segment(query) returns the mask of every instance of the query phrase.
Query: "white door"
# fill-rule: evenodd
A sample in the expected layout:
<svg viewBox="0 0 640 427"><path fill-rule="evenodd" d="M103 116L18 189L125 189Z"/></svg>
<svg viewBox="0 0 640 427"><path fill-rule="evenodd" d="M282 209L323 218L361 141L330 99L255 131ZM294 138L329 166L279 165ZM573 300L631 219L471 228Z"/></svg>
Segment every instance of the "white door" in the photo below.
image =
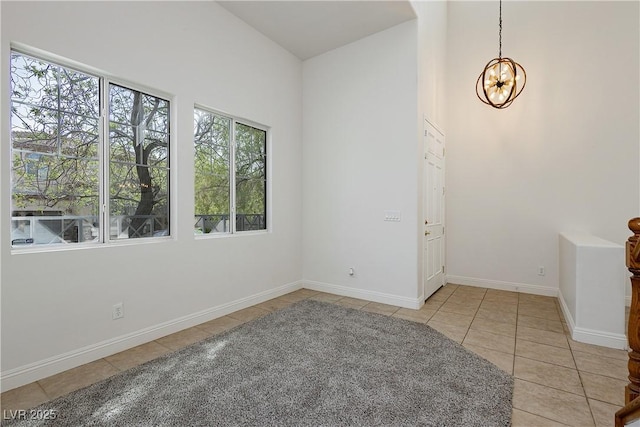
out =
<svg viewBox="0 0 640 427"><path fill-rule="evenodd" d="M424 276L423 281L425 300L444 285L444 230L444 156L445 152L444 143L444 135L425 119L424 146L425 153L424 164L424 195L423 199L424 207L424 243L423 266Z"/></svg>

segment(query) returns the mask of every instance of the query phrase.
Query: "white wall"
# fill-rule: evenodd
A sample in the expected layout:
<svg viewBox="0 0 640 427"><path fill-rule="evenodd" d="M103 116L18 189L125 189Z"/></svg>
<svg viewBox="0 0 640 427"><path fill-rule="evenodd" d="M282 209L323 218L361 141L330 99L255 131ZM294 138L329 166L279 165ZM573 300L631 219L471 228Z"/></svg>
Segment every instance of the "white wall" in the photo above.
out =
<svg viewBox="0 0 640 427"><path fill-rule="evenodd" d="M18 42L91 66L118 77L172 94L175 119L173 198L174 241L42 253L12 254L6 232L0 242L2 294L2 372L4 389L74 366L296 288L302 275L301 218L301 121L301 62L213 2L2 2L1 71L8 70L9 42ZM204 240L193 238L193 172L192 135L194 102L271 126L272 136L270 163L272 233ZM8 183L10 173L7 101L2 102L1 182ZM10 229L9 185L1 185L0 230ZM125 319L111 321L111 305L124 301ZM2 100L8 99L8 76L2 73Z"/></svg>
<svg viewBox="0 0 640 427"><path fill-rule="evenodd" d="M444 132L446 128L445 115L447 60L446 42L447 32L447 1L411 1L418 18L418 49L417 53L419 58L419 88L418 92L420 131L422 131L421 117L427 117L429 121Z"/></svg>
<svg viewBox="0 0 640 427"><path fill-rule="evenodd" d="M417 262L418 238L416 228L418 208L417 203L418 167L417 158L417 25L415 19L303 62L303 225L304 283L309 286L342 294L413 307L418 304ZM400 222L383 221L385 210L400 210L402 217ZM355 268L355 277L348 276L349 267Z"/></svg>
<svg viewBox="0 0 640 427"><path fill-rule="evenodd" d="M447 142L447 256L449 281L494 286L555 295L558 287L558 233L564 231L583 231L620 244L631 234L626 227L628 219L638 215L639 198L638 171L639 147L639 39L638 2L534 2L503 2L503 52L523 65L527 73L527 84L521 96L507 110L496 110L481 103L474 94L474 84L485 63L497 55L497 5L492 2L451 2L448 9ZM546 276L537 275L538 266L546 266Z"/></svg>

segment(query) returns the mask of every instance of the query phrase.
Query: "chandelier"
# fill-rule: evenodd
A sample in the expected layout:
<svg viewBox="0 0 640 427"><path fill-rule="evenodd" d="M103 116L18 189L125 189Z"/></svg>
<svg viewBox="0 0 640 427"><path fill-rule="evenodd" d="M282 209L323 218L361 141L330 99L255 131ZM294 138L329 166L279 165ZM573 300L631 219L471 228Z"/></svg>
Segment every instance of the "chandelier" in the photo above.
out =
<svg viewBox="0 0 640 427"><path fill-rule="evenodd" d="M502 109L510 106L523 90L526 83L526 73L523 67L512 59L507 57L502 58L502 0L500 0L499 15L499 56L489 61L478 78L476 84L476 93L479 99L484 103L498 109Z"/></svg>

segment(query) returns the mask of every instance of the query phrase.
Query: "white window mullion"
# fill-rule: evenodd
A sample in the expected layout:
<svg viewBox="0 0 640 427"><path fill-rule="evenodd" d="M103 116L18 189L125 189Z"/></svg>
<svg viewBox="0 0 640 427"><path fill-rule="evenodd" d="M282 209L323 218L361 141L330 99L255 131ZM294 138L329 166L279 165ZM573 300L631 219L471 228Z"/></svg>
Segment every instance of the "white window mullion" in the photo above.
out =
<svg viewBox="0 0 640 427"><path fill-rule="evenodd" d="M100 174L99 178L100 186L100 213L101 229L100 234L102 243L109 242L109 232L110 228L109 219L109 138L108 111L108 86L109 82L101 78L100 97L100 157L99 161L100 165Z"/></svg>
<svg viewBox="0 0 640 427"><path fill-rule="evenodd" d="M236 139L235 134L236 120L231 120L230 139L230 148L229 152L230 176L230 218L231 228L230 226L231 233L237 233L236 226L236 162L235 158L236 146Z"/></svg>

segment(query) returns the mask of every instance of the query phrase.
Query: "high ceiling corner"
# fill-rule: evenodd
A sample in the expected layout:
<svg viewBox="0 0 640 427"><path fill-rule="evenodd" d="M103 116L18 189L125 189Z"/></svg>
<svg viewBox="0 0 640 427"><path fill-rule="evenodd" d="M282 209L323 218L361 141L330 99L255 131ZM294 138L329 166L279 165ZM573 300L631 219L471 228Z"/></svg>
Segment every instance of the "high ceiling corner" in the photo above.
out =
<svg viewBox="0 0 640 427"><path fill-rule="evenodd" d="M329 1L303 0L285 1L256 0L252 1L217 1L221 6L302 60L308 59L417 17L409 0L374 1L364 0L339 0Z"/></svg>

